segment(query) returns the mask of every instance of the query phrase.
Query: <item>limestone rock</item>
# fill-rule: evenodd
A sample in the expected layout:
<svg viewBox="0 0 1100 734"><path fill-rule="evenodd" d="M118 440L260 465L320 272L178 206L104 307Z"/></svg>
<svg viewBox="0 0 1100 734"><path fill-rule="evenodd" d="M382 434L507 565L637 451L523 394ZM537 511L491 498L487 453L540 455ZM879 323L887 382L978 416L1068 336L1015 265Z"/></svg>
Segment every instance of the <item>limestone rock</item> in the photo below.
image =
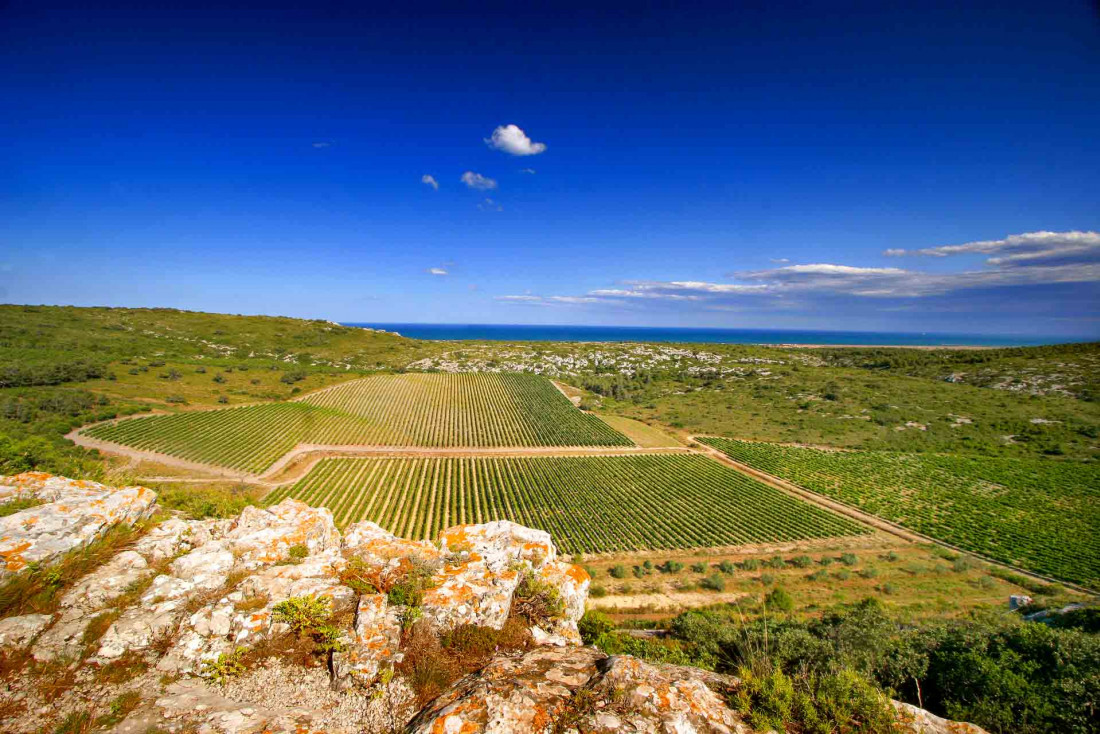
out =
<svg viewBox="0 0 1100 734"><path fill-rule="evenodd" d="M156 497L155 493L145 487L128 487L116 489L94 482L68 479L34 471L8 477L0 477L0 501L17 497L31 497L46 502L0 519L0 580L32 563L50 563L64 553L84 546L98 538L114 525L121 523L132 524L152 513Z"/></svg>
<svg viewBox="0 0 1100 734"><path fill-rule="evenodd" d="M0 649L23 647L48 626L52 618L50 615L40 614L28 614L0 619Z"/></svg>
<svg viewBox="0 0 1100 734"><path fill-rule="evenodd" d="M111 602L121 594L131 585L147 577L150 572L146 560L136 551L124 551L85 577L68 591L62 598L59 604L60 617L54 625L37 640L33 653L37 661L47 661L79 653L82 646L81 639L88 624L94 617L110 610Z"/></svg>
<svg viewBox="0 0 1100 734"><path fill-rule="evenodd" d="M681 666L656 666L630 656L614 656L600 662L601 676L593 687L603 698L616 700L615 722L594 715L587 730L601 732L713 732L717 734L741 734L750 730L711 687L721 678L697 669ZM731 687L737 682L728 679Z"/></svg>
<svg viewBox="0 0 1100 734"><path fill-rule="evenodd" d="M597 662L607 656L593 648L585 647L541 648L519 657L498 658L477 673L462 680L420 712L407 727L409 734L433 734L440 732L507 734L514 732L548 732L556 718L563 712L577 690L585 686L597 673Z"/></svg>
<svg viewBox="0 0 1100 734"><path fill-rule="evenodd" d="M915 734L988 734L985 730L973 724L948 720L940 717L910 704L895 701L891 702L899 714L904 726Z"/></svg>

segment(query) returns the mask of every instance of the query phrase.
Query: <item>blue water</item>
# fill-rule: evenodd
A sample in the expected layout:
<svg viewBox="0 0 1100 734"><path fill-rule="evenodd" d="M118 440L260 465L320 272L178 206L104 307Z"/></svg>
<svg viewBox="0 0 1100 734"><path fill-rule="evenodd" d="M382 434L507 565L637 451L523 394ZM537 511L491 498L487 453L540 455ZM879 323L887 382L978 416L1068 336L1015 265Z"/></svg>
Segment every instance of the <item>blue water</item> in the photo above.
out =
<svg viewBox="0 0 1100 734"><path fill-rule="evenodd" d="M916 346L1015 346L1051 343L1053 341L1026 337L952 334L793 330L642 327L550 325L366 323L345 323L346 326L368 327L397 332L406 337L431 340L551 341L556 342L669 342L692 343L877 345Z"/></svg>

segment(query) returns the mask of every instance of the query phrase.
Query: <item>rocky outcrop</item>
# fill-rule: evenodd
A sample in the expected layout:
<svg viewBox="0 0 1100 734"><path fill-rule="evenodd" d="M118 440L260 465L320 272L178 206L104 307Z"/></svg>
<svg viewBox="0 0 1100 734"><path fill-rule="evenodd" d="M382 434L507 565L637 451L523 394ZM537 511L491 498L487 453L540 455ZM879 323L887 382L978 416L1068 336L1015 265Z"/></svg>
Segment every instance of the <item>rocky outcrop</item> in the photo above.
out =
<svg viewBox="0 0 1100 734"><path fill-rule="evenodd" d="M115 728L120 732L195 730L202 733L407 731L422 734L553 731L752 734L728 702L737 680L692 668L651 664L629 656L612 656L580 644L577 623L584 611L590 580L582 568L562 561L548 533L505 522L448 528L435 543L400 539L372 522L360 522L339 533L329 510L286 500L268 509L249 507L235 519L198 521L166 518L71 586L44 612L0 619L0 655L69 671L75 678L60 701L30 676L18 676L0 695L0 703L25 713L5 721L5 731L38 731L51 712L73 712L88 700L109 701L99 671L134 670L136 677L113 691L138 691L143 702ZM29 562L48 562L99 537L113 525L149 517L155 506L155 494L139 486L120 489L37 474L0 479L0 502L29 497L41 502L3 519L6 574L20 573ZM417 713L409 681L400 676L412 623L432 639L463 627L501 630L521 619L530 634L518 649L494 654L485 666L453 684ZM910 730L924 734L977 734L980 730L898 704ZM271 650L287 640L306 645L306 660L259 656L243 671L240 657L260 644Z"/></svg>
<svg viewBox="0 0 1100 734"><path fill-rule="evenodd" d="M150 489L139 487L111 488L95 482L68 479L38 472L30 472L0 479L0 504L22 499L42 503L0 519L0 580L33 564L48 564L64 553L84 546L101 536L111 527L120 523L131 524L151 514L156 496Z"/></svg>

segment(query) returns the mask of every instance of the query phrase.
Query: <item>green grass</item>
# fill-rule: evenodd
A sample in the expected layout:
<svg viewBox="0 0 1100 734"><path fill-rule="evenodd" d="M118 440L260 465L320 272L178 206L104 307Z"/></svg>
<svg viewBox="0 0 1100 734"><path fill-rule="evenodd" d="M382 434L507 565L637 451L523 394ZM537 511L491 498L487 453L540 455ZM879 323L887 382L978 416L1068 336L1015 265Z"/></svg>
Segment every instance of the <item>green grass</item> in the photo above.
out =
<svg viewBox="0 0 1100 734"><path fill-rule="evenodd" d="M593 416L579 411L544 378L511 374L460 375L435 374L380 375L346 383L296 402L277 403L213 411L195 411L136 419L92 427L84 432L91 437L199 462L260 473L297 444L417 446L434 447L529 446L630 446L632 442Z"/></svg>
<svg viewBox="0 0 1100 734"><path fill-rule="evenodd" d="M445 459L330 459L320 462L299 483L277 490L265 500L271 504L290 496L332 510L339 525L369 519L403 537L434 539L440 530L453 525L506 519L548 531L564 552L598 552L720 546L864 534L866 527L813 506L753 480L704 456L666 454L614 457L463 458Z"/></svg>
<svg viewBox="0 0 1100 734"><path fill-rule="evenodd" d="M706 437L700 440L741 462L925 534L1006 563L1095 588L1100 588L1100 463L1086 462L879 452L836 452Z"/></svg>

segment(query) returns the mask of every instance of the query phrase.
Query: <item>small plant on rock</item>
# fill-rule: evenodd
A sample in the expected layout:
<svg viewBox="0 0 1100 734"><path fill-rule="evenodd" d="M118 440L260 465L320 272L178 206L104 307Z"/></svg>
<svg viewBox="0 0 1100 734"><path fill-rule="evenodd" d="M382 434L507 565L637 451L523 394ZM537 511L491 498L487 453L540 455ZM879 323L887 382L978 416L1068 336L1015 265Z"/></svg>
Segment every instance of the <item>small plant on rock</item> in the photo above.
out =
<svg viewBox="0 0 1100 734"><path fill-rule="evenodd" d="M302 596L289 598L275 605L273 609L273 621L287 623L293 632L301 637L307 636L316 630L328 624L330 620L332 612L330 601L326 598L314 596Z"/></svg>
<svg viewBox="0 0 1100 734"><path fill-rule="evenodd" d="M246 670L243 659L247 649L243 647L238 647L231 653L222 653L216 659L203 661L201 675L205 679L217 685L223 685L233 678L243 674Z"/></svg>
<svg viewBox="0 0 1100 734"><path fill-rule="evenodd" d="M551 584L528 574L522 580L516 589L513 599L513 614L522 617L530 624L540 626L552 620L563 618L565 611L565 605L557 588Z"/></svg>

